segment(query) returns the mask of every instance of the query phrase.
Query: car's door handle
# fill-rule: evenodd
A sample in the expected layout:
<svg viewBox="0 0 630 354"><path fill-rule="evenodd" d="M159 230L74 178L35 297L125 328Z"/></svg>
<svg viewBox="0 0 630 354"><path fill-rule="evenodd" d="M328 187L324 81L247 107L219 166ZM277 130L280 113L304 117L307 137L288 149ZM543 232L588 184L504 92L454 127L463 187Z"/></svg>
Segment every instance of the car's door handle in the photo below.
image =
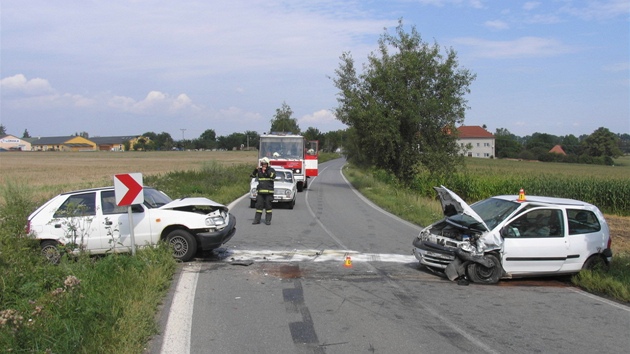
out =
<svg viewBox="0 0 630 354"><path fill-rule="evenodd" d="M109 225L108 226L113 224L113 222L111 221L107 221L106 220L105 225Z"/></svg>
<svg viewBox="0 0 630 354"><path fill-rule="evenodd" d="M56 228L60 228L63 226L60 224L55 224L54 227Z"/></svg>

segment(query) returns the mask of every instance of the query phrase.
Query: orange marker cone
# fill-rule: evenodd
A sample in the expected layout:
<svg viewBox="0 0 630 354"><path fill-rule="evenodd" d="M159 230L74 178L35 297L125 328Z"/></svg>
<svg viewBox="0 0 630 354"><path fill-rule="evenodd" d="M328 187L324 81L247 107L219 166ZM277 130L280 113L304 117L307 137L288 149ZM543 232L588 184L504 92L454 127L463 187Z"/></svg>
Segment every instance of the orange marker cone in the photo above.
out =
<svg viewBox="0 0 630 354"><path fill-rule="evenodd" d="M352 263L351 258L350 256L346 256L344 264L345 269L346 268L352 268Z"/></svg>
<svg viewBox="0 0 630 354"><path fill-rule="evenodd" d="M522 187L519 192L518 200L516 201L522 202L526 200L525 195L524 189Z"/></svg>

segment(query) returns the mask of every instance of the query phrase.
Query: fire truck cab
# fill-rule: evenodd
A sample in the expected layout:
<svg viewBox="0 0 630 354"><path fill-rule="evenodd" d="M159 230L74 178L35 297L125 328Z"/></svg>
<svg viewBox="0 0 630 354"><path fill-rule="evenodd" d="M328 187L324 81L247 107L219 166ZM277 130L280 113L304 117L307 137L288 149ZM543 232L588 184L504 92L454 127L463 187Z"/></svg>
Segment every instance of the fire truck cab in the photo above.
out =
<svg viewBox="0 0 630 354"><path fill-rule="evenodd" d="M279 167L292 170L296 179L298 192L302 192L308 185L308 178L318 176L318 141L307 141L303 136L286 133L272 133L260 135L259 160L264 157L269 158L271 167Z"/></svg>

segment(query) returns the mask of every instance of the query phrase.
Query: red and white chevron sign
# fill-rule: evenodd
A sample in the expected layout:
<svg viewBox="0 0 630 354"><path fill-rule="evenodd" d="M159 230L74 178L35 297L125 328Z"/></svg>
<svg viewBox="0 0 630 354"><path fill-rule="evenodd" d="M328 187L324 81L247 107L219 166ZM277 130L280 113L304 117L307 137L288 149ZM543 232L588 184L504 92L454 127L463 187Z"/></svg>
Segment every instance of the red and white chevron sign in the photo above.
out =
<svg viewBox="0 0 630 354"><path fill-rule="evenodd" d="M129 174L119 174L114 176L114 185L116 202L118 206L125 206L144 203L144 201L142 173L131 173Z"/></svg>

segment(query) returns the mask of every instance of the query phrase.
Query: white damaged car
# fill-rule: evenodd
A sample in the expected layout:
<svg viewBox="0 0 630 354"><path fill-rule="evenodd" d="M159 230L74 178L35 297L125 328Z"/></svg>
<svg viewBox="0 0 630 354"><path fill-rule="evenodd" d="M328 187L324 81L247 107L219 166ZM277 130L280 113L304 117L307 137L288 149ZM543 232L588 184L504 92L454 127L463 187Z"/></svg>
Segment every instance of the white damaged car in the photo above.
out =
<svg viewBox="0 0 630 354"><path fill-rule="evenodd" d="M63 193L53 198L33 212L27 219L27 232L40 241L43 255L53 262L57 262L60 256L59 246L63 246L73 253L83 250L93 254L103 254L111 252L130 252L132 248L128 206L117 206L114 187L105 187ZM164 193L153 188L143 187L144 203L131 206L135 245L139 246L154 245L163 240L169 243L173 250L173 256L180 261L188 261L200 250L214 250L230 240L236 231L236 219L225 206L206 198L196 197L173 200Z"/></svg>
<svg viewBox="0 0 630 354"><path fill-rule="evenodd" d="M521 277L572 274L584 269L590 269L599 264L607 265L612 259L611 242L608 226L601 211L595 206L585 202L570 199L534 196L501 195L479 201L469 206L455 193L443 186L435 188L441 201L445 218L423 229L413 242L413 255L429 270L445 274L451 280L459 280L490 284L496 283L501 279Z"/></svg>
<svg viewBox="0 0 630 354"><path fill-rule="evenodd" d="M286 205L289 209L293 209L295 205L297 194L297 183L292 170L288 169L274 167L276 174L274 181L274 196L273 203L280 203ZM250 207L255 209L255 202L256 204L258 182L256 178L252 178L250 185Z"/></svg>

